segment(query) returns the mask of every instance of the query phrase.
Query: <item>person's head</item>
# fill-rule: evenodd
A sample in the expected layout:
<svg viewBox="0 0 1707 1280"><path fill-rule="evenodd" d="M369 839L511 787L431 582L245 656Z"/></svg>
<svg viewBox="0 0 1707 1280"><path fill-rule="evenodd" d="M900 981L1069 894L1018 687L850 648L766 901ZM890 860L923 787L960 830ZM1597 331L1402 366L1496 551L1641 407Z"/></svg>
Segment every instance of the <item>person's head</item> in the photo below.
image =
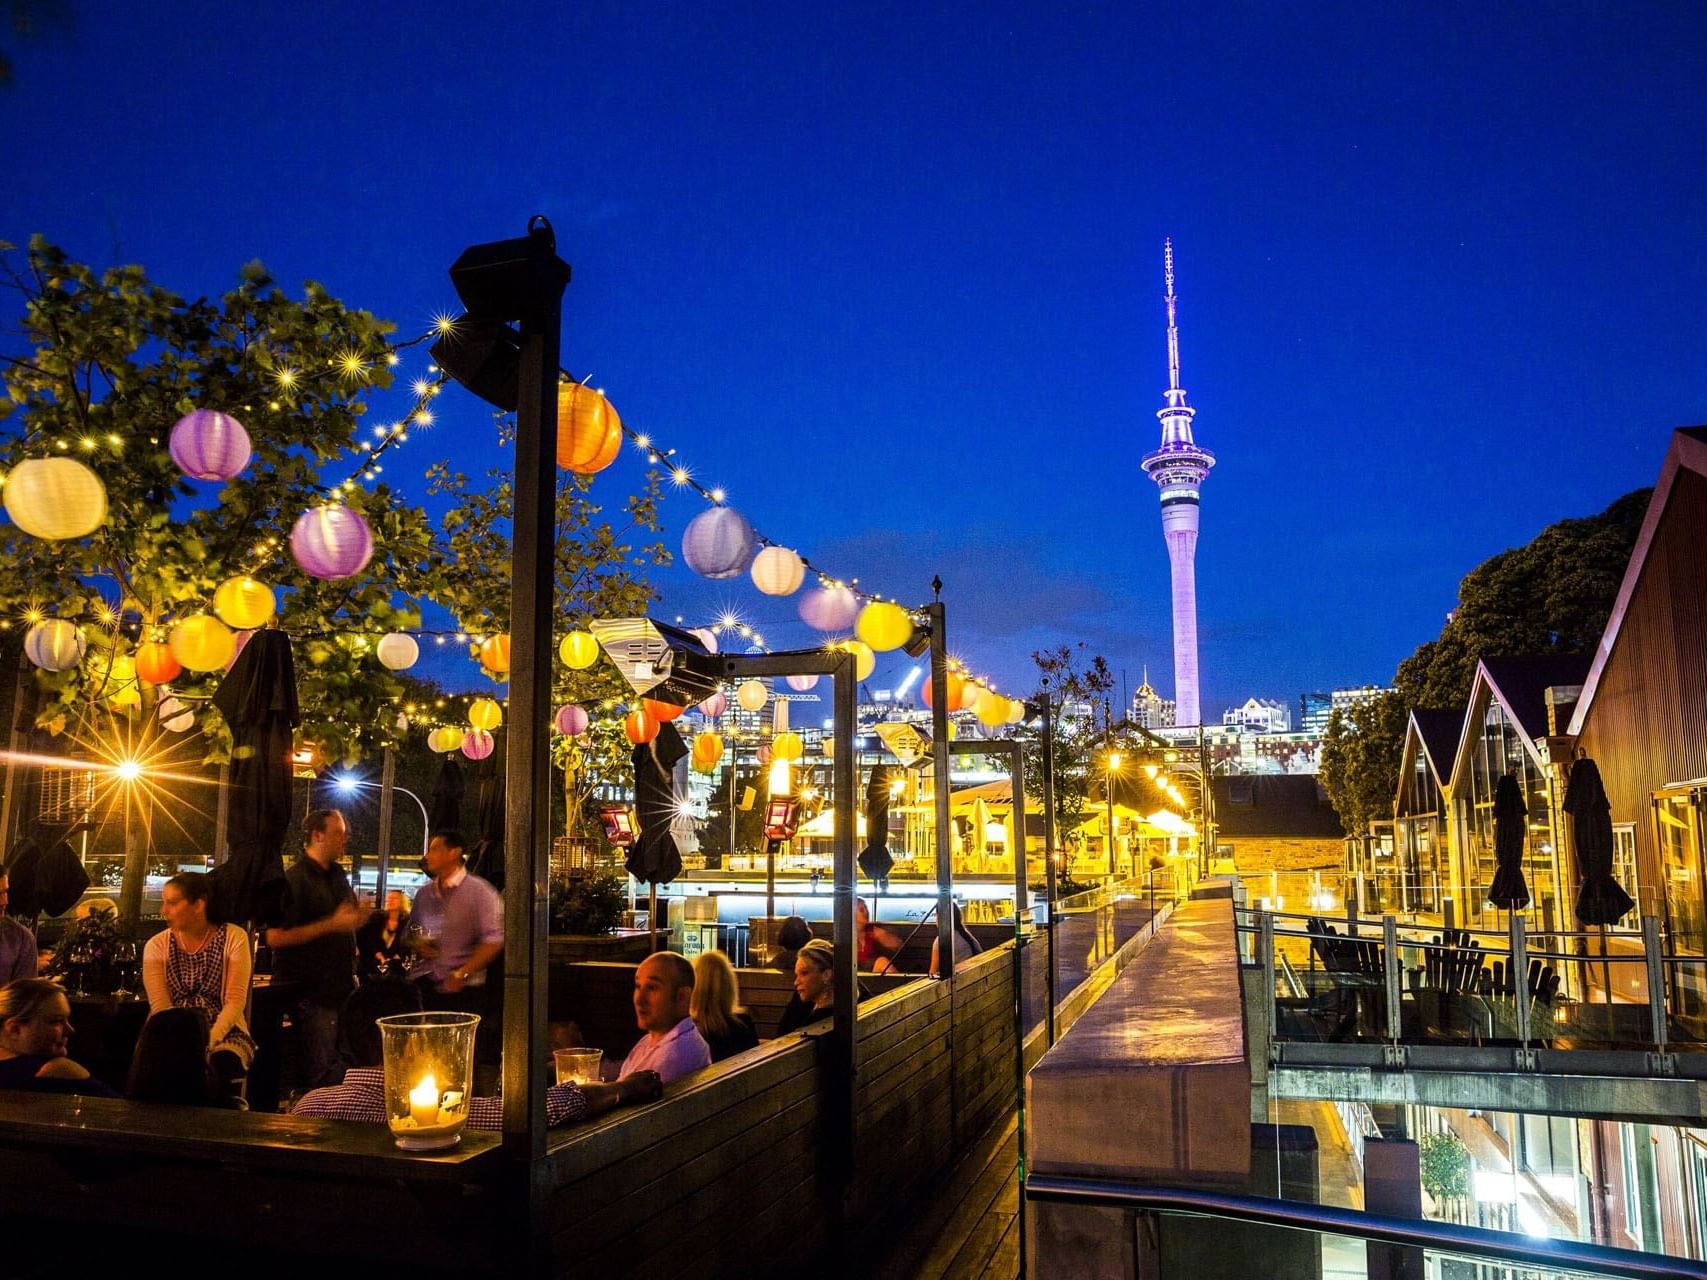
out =
<svg viewBox="0 0 1707 1280"><path fill-rule="evenodd" d="M863 930L870 922L870 914L865 901L861 898L855 898L855 913L856 925Z"/></svg>
<svg viewBox="0 0 1707 1280"><path fill-rule="evenodd" d="M424 861L427 873L436 878L451 873L464 862L466 842L461 832L450 827L431 832Z"/></svg>
<svg viewBox="0 0 1707 1280"><path fill-rule="evenodd" d="M702 953L694 964L694 982L690 1007L693 1018L703 1032L720 1035L726 1032L739 1002L739 991L737 977L728 956L720 950L713 949Z"/></svg>
<svg viewBox="0 0 1707 1280"><path fill-rule="evenodd" d="M26 978L13 981L0 990L0 1046L13 1054L30 1054L48 1057L66 1056L68 1036L72 1031L69 1002L62 988L54 981L38 978Z"/></svg>
<svg viewBox="0 0 1707 1280"><path fill-rule="evenodd" d="M383 1043L377 1023L380 1018L418 1012L422 1009L420 990L417 983L397 981L373 981L365 983L349 995L340 1013L338 1024L339 1055L351 1066L373 1068L383 1065Z"/></svg>
<svg viewBox="0 0 1707 1280"><path fill-rule="evenodd" d="M127 1082L126 1097L134 1101L204 1105L214 1100L214 1081L207 1064L209 1024L206 1013L198 1008L176 1007L159 1011L145 1023L138 1038Z"/></svg>
<svg viewBox="0 0 1707 1280"><path fill-rule="evenodd" d="M200 930L206 926L209 891L207 876L202 873L184 873L168 878L162 887L161 898L162 915L171 929L179 931Z"/></svg>
<svg viewBox="0 0 1707 1280"><path fill-rule="evenodd" d="M387 891L384 908L389 913L407 914L409 909L407 899L403 892L397 889L392 889Z"/></svg>
<svg viewBox="0 0 1707 1280"><path fill-rule="evenodd" d="M695 976L693 966L681 955L671 952L659 952L647 957L636 969L633 1000L637 1024L643 1030L652 1034L661 1035L671 1030L683 1019L690 1016Z"/></svg>
<svg viewBox="0 0 1707 1280"><path fill-rule="evenodd" d="M304 834L305 850L308 855L324 865L329 866L343 853L348 841L348 826L341 812L334 809L321 809L310 812L304 820Z"/></svg>
<svg viewBox="0 0 1707 1280"><path fill-rule="evenodd" d="M782 921L777 937L778 946L790 951L797 951L811 940L812 935L810 927L803 917L791 916Z"/></svg>
<svg viewBox="0 0 1707 1280"><path fill-rule="evenodd" d="M800 999L810 1005L821 1007L829 1002L833 994L834 948L828 940L813 938L801 948L796 958L794 981L795 990Z"/></svg>

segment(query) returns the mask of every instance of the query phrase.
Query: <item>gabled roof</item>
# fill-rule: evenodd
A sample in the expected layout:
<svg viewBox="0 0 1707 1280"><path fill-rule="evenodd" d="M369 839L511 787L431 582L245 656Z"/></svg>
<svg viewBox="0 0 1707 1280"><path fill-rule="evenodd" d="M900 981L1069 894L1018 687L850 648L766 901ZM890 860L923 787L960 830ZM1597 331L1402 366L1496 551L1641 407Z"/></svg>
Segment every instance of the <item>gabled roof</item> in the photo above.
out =
<svg viewBox="0 0 1707 1280"><path fill-rule="evenodd" d="M1484 686L1518 727L1526 749L1539 765L1542 759L1536 743L1548 736L1545 691L1553 686L1582 686L1592 661L1588 655L1544 655L1513 658L1485 658L1478 662L1448 783L1455 791L1471 744L1480 735L1480 717L1474 714Z"/></svg>
<svg viewBox="0 0 1707 1280"><path fill-rule="evenodd" d="M1449 783L1464 722L1464 713L1443 709L1413 708L1409 715L1402 752L1395 803L1396 812L1402 806L1406 784L1412 773L1416 754L1420 752L1426 761L1437 786L1444 790Z"/></svg>
<svg viewBox="0 0 1707 1280"><path fill-rule="evenodd" d="M1680 470L1687 470L1707 478L1707 427L1681 428L1673 432L1663 465L1610 616L1596 650L1568 729L1573 736L1581 733L1605 667L1618 640L1620 632Z"/></svg>
<svg viewBox="0 0 1707 1280"><path fill-rule="evenodd" d="M1215 802L1215 820L1220 836L1228 838L1289 837L1343 839L1346 832L1314 775L1237 775L1213 777L1211 781Z"/></svg>

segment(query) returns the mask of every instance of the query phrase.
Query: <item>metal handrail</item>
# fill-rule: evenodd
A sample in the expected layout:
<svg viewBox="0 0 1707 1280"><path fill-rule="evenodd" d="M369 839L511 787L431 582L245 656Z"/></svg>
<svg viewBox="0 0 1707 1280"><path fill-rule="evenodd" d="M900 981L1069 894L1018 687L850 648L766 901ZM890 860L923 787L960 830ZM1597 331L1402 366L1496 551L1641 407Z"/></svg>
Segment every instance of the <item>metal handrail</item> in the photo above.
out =
<svg viewBox="0 0 1707 1280"><path fill-rule="evenodd" d="M1343 924L1347 918L1343 915L1318 912L1295 912L1270 910L1266 913L1278 919L1322 920L1332 924ZM1554 928L1535 931L1548 937L1600 940L1603 935L1598 928L1590 930L1570 930ZM1472 938L1507 938L1508 930L1471 929L1463 926L1454 926L1455 930ZM1643 936L1640 929L1608 929L1604 936L1609 940L1624 939L1639 943ZM1357 917L1356 925L1373 933L1380 928L1381 914ZM1397 919L1399 929L1415 931L1439 931L1443 926L1410 923ZM1255 916L1264 910L1259 907L1244 907L1235 909L1238 915ZM1255 926L1240 921L1235 927L1241 931L1253 931ZM1683 955L1681 959L1700 959L1704 957Z"/></svg>
<svg viewBox="0 0 1707 1280"><path fill-rule="evenodd" d="M1032 1174L1023 1181L1022 1193L1025 1199L1214 1217L1357 1238L1515 1263L1528 1267L1552 1267L1636 1280L1685 1277L1707 1280L1707 1265L1685 1259L1563 1240L1541 1240L1520 1234L1421 1219L1398 1218L1303 1202L1179 1188L1147 1186L1111 1180Z"/></svg>

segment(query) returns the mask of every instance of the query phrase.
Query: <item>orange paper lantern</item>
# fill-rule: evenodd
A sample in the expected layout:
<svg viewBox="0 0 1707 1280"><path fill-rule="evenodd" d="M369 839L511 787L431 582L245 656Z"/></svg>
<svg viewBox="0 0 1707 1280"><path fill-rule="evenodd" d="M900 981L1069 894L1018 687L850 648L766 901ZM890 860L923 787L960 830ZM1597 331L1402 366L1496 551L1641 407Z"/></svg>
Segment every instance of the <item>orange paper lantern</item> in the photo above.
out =
<svg viewBox="0 0 1707 1280"><path fill-rule="evenodd" d="M661 723L675 720L688 709L684 706L679 706L656 700L645 698L642 702L643 709L655 719Z"/></svg>
<svg viewBox="0 0 1707 1280"><path fill-rule="evenodd" d="M158 685L170 682L181 673L182 666L173 655L169 645L156 641L141 643L136 652L135 663L138 676L145 682Z"/></svg>
<svg viewBox="0 0 1707 1280"><path fill-rule="evenodd" d="M651 742L657 737L661 723L645 709L641 708L629 712L625 719L624 727L626 735L631 742L637 745Z"/></svg>
<svg viewBox="0 0 1707 1280"><path fill-rule="evenodd" d="M579 383L570 382L560 384L558 399L557 460L559 467L582 474L594 474L608 467L615 459L620 449L622 434L620 417L607 399L596 390Z"/></svg>
<svg viewBox="0 0 1707 1280"><path fill-rule="evenodd" d="M496 676L509 672L511 659L511 642L509 634L496 634L486 638L481 644L479 650L479 660L482 667Z"/></svg>

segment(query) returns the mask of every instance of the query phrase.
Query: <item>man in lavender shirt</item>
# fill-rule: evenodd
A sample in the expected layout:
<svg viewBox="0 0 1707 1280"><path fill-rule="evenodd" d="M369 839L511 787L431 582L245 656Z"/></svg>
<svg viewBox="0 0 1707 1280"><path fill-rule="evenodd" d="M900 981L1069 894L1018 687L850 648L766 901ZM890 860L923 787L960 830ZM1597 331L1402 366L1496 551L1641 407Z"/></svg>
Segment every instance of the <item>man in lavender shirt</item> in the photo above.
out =
<svg viewBox="0 0 1707 1280"><path fill-rule="evenodd" d="M661 952L651 955L636 968L633 999L638 1026L645 1033L622 1064L621 1077L643 1070L656 1072L665 1084L711 1064L710 1050L689 1014L695 974L691 963L675 952Z"/></svg>
<svg viewBox="0 0 1707 1280"><path fill-rule="evenodd" d="M38 952L36 938L24 924L5 913L9 902L9 877L4 869L0 867L0 987L16 979L37 977Z"/></svg>
<svg viewBox="0 0 1707 1280"><path fill-rule="evenodd" d="M502 902L495 887L466 869L463 835L452 828L432 832L425 859L431 882L419 889L414 900L411 925L420 926L423 936L417 951L428 963L423 974L418 972L424 1006L429 1009L476 1013L483 1017L478 1040L483 1051L499 1044L493 1032L498 1011L487 1001L486 970L503 950Z"/></svg>

